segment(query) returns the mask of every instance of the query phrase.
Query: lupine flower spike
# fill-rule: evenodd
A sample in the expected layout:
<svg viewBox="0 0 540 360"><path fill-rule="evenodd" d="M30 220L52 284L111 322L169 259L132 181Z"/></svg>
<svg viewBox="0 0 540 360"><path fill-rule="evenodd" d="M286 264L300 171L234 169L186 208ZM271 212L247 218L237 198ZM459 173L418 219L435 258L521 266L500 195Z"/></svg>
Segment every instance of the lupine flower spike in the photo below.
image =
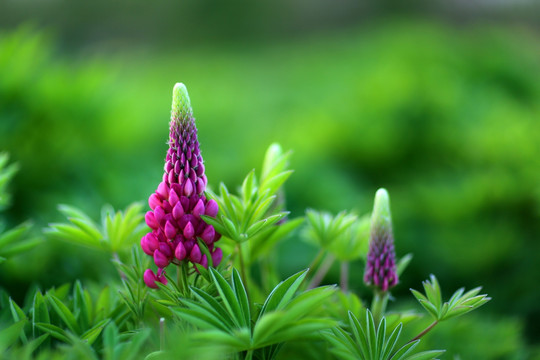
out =
<svg viewBox="0 0 540 360"><path fill-rule="evenodd" d="M379 189L376 194L371 221L370 239L369 248L364 276L364 282L377 288L384 292L398 283L398 277L396 268L394 242L391 217L388 192L384 189Z"/></svg>
<svg viewBox="0 0 540 360"><path fill-rule="evenodd" d="M217 266L222 258L222 251L214 245L222 236L214 230L213 226L207 224L201 219L201 215L216 216L218 212L218 204L213 200L207 200L204 194L207 184L207 180L197 137L197 131L187 90L181 82L174 86L173 93L169 143L169 148L166 155L163 178L156 191L149 198L148 202L151 209L145 216L146 223L152 230L141 239L141 247L146 254L152 256L159 270L156 275L150 268L144 272L144 281L148 287L157 288L156 281L166 284L165 269L171 262L179 266L183 262L198 263L207 268L209 261L200 248L196 238L201 238L208 248L213 266Z"/></svg>

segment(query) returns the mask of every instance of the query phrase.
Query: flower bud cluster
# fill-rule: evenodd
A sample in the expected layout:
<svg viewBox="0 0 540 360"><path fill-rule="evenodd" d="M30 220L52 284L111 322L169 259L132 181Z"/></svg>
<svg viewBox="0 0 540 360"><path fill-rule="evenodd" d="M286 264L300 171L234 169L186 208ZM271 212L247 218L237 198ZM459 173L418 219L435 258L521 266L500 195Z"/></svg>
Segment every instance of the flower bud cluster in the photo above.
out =
<svg viewBox="0 0 540 360"><path fill-rule="evenodd" d="M202 252L197 240L199 237L206 245L210 253L213 266L217 266L222 258L222 251L214 245L222 237L213 227L202 220L201 215L215 217L218 212L218 204L213 200L208 200L204 194L207 184L207 180L197 137L197 131L191 109L187 92L183 84L176 84L173 93L173 106L170 125L169 147L166 157L162 182L158 186L156 191L149 198L148 202L151 210L146 213L145 222L152 230L141 238L141 246L144 252L153 257L155 264L159 269L156 275L150 268L144 272L144 281L149 287L157 288L156 281L163 283L167 281L164 275L164 270L170 263L179 264L184 261L195 263L207 267L209 263L207 256Z"/></svg>

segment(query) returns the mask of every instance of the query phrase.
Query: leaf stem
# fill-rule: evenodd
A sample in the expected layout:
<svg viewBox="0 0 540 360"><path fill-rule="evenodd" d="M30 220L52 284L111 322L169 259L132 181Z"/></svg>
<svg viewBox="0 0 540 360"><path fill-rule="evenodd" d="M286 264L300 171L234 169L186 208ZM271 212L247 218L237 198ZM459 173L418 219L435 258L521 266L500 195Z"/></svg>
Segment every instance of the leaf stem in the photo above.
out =
<svg viewBox="0 0 540 360"><path fill-rule="evenodd" d="M310 264L309 263L308 270L308 274L316 267L323 257L324 251L323 249L320 249L316 256Z"/></svg>
<svg viewBox="0 0 540 360"><path fill-rule="evenodd" d="M317 272L316 272L308 286L309 289L316 288L314 287L320 286L319 285L328 271L332 265L335 259L334 255L328 254L320 266Z"/></svg>
<svg viewBox="0 0 540 360"><path fill-rule="evenodd" d="M412 339L407 343L410 343L419 339L429 332L430 330L436 326L439 322L440 321L436 320L432 323L425 329Z"/></svg>
<svg viewBox="0 0 540 360"><path fill-rule="evenodd" d="M342 291L344 292L348 292L348 288L349 268L349 263L346 261L342 261L340 267L340 286Z"/></svg>
<svg viewBox="0 0 540 360"><path fill-rule="evenodd" d="M159 322L160 326L160 351L164 351L165 347L165 318L163 317L161 317Z"/></svg>
<svg viewBox="0 0 540 360"><path fill-rule="evenodd" d="M386 311L387 304L389 296L389 292L382 292L375 289L372 302L371 309L375 324L378 324L384 315Z"/></svg>
<svg viewBox="0 0 540 360"><path fill-rule="evenodd" d="M249 300L249 298L248 281L246 273L245 265L243 257L242 248L242 243L237 243L237 249L240 265L240 272L246 291Z"/></svg>

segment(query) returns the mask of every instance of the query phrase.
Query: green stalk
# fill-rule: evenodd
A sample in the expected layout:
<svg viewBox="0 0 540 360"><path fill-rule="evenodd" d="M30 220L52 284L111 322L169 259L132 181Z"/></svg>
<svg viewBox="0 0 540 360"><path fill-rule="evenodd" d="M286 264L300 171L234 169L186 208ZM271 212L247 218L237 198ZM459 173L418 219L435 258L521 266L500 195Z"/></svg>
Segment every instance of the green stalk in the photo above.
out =
<svg viewBox="0 0 540 360"><path fill-rule="evenodd" d="M340 285L341 289L343 292L347 292L348 290L349 267L349 263L347 261L343 261L342 263L341 261L340 272Z"/></svg>
<svg viewBox="0 0 540 360"><path fill-rule="evenodd" d="M249 300L248 281L243 257L242 248L242 243L237 243L237 248L240 265L240 274L242 278L248 298Z"/></svg>
<svg viewBox="0 0 540 360"><path fill-rule="evenodd" d="M326 274L329 270L333 263L335 259L334 255L328 254L325 259L320 266L317 272L316 272L308 286L309 290L310 289L317 287L321 282Z"/></svg>
<svg viewBox="0 0 540 360"><path fill-rule="evenodd" d="M411 340L407 343L410 343L419 339L426 334L433 328L438 324L438 320L436 320L432 323L425 329L416 336Z"/></svg>
<svg viewBox="0 0 540 360"><path fill-rule="evenodd" d="M372 303L371 310L376 326L378 326L378 324L384 315L386 311L387 304L389 296L388 292L382 292L378 290L374 290L374 294Z"/></svg>
<svg viewBox="0 0 540 360"><path fill-rule="evenodd" d="M312 261L308 267L308 274L318 265L322 258L324 253L324 249L320 249L317 254L313 261Z"/></svg>

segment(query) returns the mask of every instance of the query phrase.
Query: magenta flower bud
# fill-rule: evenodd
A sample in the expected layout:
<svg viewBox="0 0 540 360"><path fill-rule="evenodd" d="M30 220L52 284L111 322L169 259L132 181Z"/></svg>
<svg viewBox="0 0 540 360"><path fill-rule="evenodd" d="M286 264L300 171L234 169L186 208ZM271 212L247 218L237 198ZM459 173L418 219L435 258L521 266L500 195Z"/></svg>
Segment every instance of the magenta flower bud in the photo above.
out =
<svg viewBox="0 0 540 360"><path fill-rule="evenodd" d="M166 278L162 275L164 268L174 260L176 265L178 261L185 261L195 263L208 263L208 259L202 257L195 235L200 234L201 239L212 246L212 259L217 258L221 261L222 251L213 247L213 243L219 239L221 235L201 219L200 215L216 216L218 212L218 204L212 200L207 200L204 194L207 184L203 159L200 150L195 123L188 94L183 84L176 84L173 90L173 97L169 136L169 146L165 158L164 173L155 193L149 197L148 202L151 209L145 216L146 223L153 231L141 239L141 246L144 252L153 257L156 264L160 269L157 276L150 270L145 271L145 283L149 286L155 288L155 281L166 282Z"/></svg>
<svg viewBox="0 0 540 360"><path fill-rule="evenodd" d="M171 189L169 193L169 204L170 202L171 206L175 206L178 202L179 201L179 197L174 190L175 189Z"/></svg>
<svg viewBox="0 0 540 360"><path fill-rule="evenodd" d="M398 283L398 278L395 260L395 255L394 242L388 192L384 189L380 189L376 192L374 207L371 219L370 241L364 276L364 281L367 285L374 286L385 292Z"/></svg>
<svg viewBox="0 0 540 360"><path fill-rule="evenodd" d="M207 225L207 226L203 232L200 236L201 239L208 245L212 244L214 239L215 234L215 230L213 226L211 225Z"/></svg>
<svg viewBox="0 0 540 360"><path fill-rule="evenodd" d="M190 253L190 260L195 263L200 263L202 256L200 249L198 245L199 244L195 244L192 249Z"/></svg>
<svg viewBox="0 0 540 360"><path fill-rule="evenodd" d="M161 182L158 186L156 193L163 199L167 199L169 195L169 189L166 183L167 182Z"/></svg>
<svg viewBox="0 0 540 360"><path fill-rule="evenodd" d="M174 239L174 236L175 238L177 232L177 228L169 221L167 221L165 225L164 230L165 234L168 239Z"/></svg>
<svg viewBox="0 0 540 360"><path fill-rule="evenodd" d="M154 213L155 219L158 223L160 225L164 224L164 219L166 214L164 209L162 207L158 206L154 209Z"/></svg>
<svg viewBox="0 0 540 360"><path fill-rule="evenodd" d="M158 287L155 282L157 281L157 278L155 274L151 269L147 269L144 273L143 278L146 285L151 288L157 289Z"/></svg>
<svg viewBox="0 0 540 360"><path fill-rule="evenodd" d="M159 223L156 221L154 213L152 211L148 211L145 215L145 221L148 226L153 229L158 229L159 227Z"/></svg>
<svg viewBox="0 0 540 360"><path fill-rule="evenodd" d="M222 248L215 248L214 252L211 255L214 268L215 267L217 267L220 263L223 257L223 253L221 249Z"/></svg>
<svg viewBox="0 0 540 360"><path fill-rule="evenodd" d="M205 213L205 208L204 203L202 199L199 199L192 211L192 214L197 218L201 217L199 216Z"/></svg>
<svg viewBox="0 0 540 360"><path fill-rule="evenodd" d="M175 250L175 258L179 260L180 261L184 260L187 254L186 248L182 242L179 242Z"/></svg>
<svg viewBox="0 0 540 360"><path fill-rule="evenodd" d="M206 255L203 255L201 259L200 264L201 265L205 268L208 268L208 260Z"/></svg>
<svg viewBox="0 0 540 360"><path fill-rule="evenodd" d="M152 252L159 247L159 242L156 236L151 232L151 233L146 234L143 238L144 242L145 240L146 245Z"/></svg>
<svg viewBox="0 0 540 360"><path fill-rule="evenodd" d="M188 197L191 196L191 195L193 191L193 185L191 179L188 178L185 182L184 189L184 195Z"/></svg>
<svg viewBox="0 0 540 360"><path fill-rule="evenodd" d="M184 210L180 201L178 202L177 202L173 209L173 212L172 212L174 219L178 220L185 214Z"/></svg>
<svg viewBox="0 0 540 360"><path fill-rule="evenodd" d="M205 215L212 217L215 217L217 214L219 209L218 206L217 202L215 200L211 199L212 200L209 200L206 206L205 213Z"/></svg>
<svg viewBox="0 0 540 360"><path fill-rule="evenodd" d="M154 210L156 207L161 205L161 201L157 194L155 193L153 193L149 198L148 202L151 209Z"/></svg>
<svg viewBox="0 0 540 360"><path fill-rule="evenodd" d="M140 243L143 250L147 255L151 255L152 256L155 250L154 248L152 251L148 245L148 244L145 238L147 237L145 236L143 236Z"/></svg>
<svg viewBox="0 0 540 360"><path fill-rule="evenodd" d="M168 258L159 250L155 250L154 253L154 261L157 267L164 268L169 265L170 262Z"/></svg>
<svg viewBox="0 0 540 360"><path fill-rule="evenodd" d="M192 222L188 222L184 228L183 230L183 234L186 239L189 239L193 237L194 235L194 229L192 224L190 223Z"/></svg>

